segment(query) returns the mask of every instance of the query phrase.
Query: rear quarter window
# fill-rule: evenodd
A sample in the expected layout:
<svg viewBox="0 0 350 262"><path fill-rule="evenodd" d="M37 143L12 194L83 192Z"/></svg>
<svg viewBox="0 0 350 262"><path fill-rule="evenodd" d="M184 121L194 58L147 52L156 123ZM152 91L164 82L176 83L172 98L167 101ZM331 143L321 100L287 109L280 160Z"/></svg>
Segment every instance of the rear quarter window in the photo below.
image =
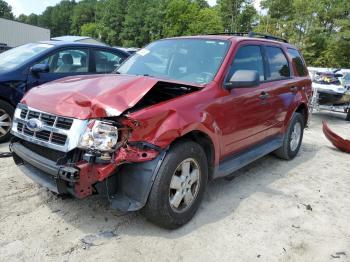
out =
<svg viewBox="0 0 350 262"><path fill-rule="evenodd" d="M268 80L279 80L283 79L291 77L290 76L290 70L288 61L284 53L281 48L277 47L267 46L266 49L266 53L268 60L269 69L269 73Z"/></svg>
<svg viewBox="0 0 350 262"><path fill-rule="evenodd" d="M301 55L298 50L292 48L288 48L288 54L292 59L292 61L296 69L298 77L299 76L306 76L307 74L307 72L306 67L301 56Z"/></svg>

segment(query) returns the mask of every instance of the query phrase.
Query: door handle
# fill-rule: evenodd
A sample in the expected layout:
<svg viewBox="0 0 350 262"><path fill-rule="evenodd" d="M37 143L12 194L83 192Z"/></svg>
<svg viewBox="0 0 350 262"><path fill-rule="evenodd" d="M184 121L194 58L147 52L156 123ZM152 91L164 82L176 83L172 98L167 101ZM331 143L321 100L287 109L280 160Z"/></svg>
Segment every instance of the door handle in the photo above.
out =
<svg viewBox="0 0 350 262"><path fill-rule="evenodd" d="M269 93L268 93L264 91L262 92L261 93L259 97L260 99L264 100L269 98L270 97Z"/></svg>
<svg viewBox="0 0 350 262"><path fill-rule="evenodd" d="M294 86L290 88L290 91L293 93L297 93L298 91L298 87L296 86Z"/></svg>

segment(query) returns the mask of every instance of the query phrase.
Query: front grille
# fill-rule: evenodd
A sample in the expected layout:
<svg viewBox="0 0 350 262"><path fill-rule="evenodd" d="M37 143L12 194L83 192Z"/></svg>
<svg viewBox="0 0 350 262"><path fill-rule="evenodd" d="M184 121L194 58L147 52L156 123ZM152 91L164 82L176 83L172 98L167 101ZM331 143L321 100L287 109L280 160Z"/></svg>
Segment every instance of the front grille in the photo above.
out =
<svg viewBox="0 0 350 262"><path fill-rule="evenodd" d="M34 118L39 119L41 114L38 112L33 111L29 111L29 114L27 111L27 116L28 114L27 119L29 119Z"/></svg>
<svg viewBox="0 0 350 262"><path fill-rule="evenodd" d="M28 111L27 109L22 109L20 115L21 118L24 119L26 118Z"/></svg>
<svg viewBox="0 0 350 262"><path fill-rule="evenodd" d="M84 120L60 116L38 110L19 103L15 111L11 132L14 136L41 146L67 153L78 147L81 135L84 133L88 124L88 120ZM34 121L29 121L32 119L37 119Z"/></svg>
<svg viewBox="0 0 350 262"><path fill-rule="evenodd" d="M36 111L25 109L21 109L20 118L25 122L18 122L17 127L17 131L24 134L28 136L34 137L38 139L43 141L48 142L59 145L65 145L67 140L67 135L52 131L44 130L34 132L28 129L25 123L30 119L35 118L41 120L44 126L46 126L66 130L70 130L73 123L73 119L66 118L53 115Z"/></svg>
<svg viewBox="0 0 350 262"><path fill-rule="evenodd" d="M49 141L50 139L50 135L51 135L50 131L43 130L43 131L36 132L36 136L37 138L45 141Z"/></svg>
<svg viewBox="0 0 350 262"><path fill-rule="evenodd" d="M67 139L67 136L62 134L54 133L52 133L51 142L54 143L61 145L64 145Z"/></svg>
<svg viewBox="0 0 350 262"><path fill-rule="evenodd" d="M55 116L43 113L41 116L41 120L47 125L49 126L53 126L55 122L56 117Z"/></svg>
<svg viewBox="0 0 350 262"><path fill-rule="evenodd" d="M60 117L53 115L48 114L35 111L31 111L23 108L20 114L20 117L25 120L30 120L28 119L34 118L39 119L49 126L56 127L62 129L69 130L71 127L73 123L73 119L68 118Z"/></svg>
<svg viewBox="0 0 350 262"><path fill-rule="evenodd" d="M73 121L74 120L66 118L58 117L57 119L56 126L57 128L66 129L64 130L69 130L71 128Z"/></svg>

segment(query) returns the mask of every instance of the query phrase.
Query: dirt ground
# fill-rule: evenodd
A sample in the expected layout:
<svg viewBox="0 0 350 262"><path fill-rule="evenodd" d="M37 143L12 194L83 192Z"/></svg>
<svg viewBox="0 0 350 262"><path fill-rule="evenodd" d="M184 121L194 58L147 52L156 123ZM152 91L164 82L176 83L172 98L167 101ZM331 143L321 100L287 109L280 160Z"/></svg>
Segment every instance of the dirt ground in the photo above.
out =
<svg viewBox="0 0 350 262"><path fill-rule="evenodd" d="M108 202L95 196L85 200L61 199L35 184L20 174L11 159L0 159L0 261L211 261L350 261L350 155L338 151L326 140L321 130L321 119L327 119L331 128L345 137L350 138L350 124L343 120L346 115L323 112L313 115L311 126L306 132L300 154L292 161L283 161L269 155L237 172L238 177L231 181L219 180L210 183L204 200L194 219L182 228L174 231L163 230L149 223L138 213L125 214L109 209ZM0 150L6 151L8 145L1 145Z"/></svg>

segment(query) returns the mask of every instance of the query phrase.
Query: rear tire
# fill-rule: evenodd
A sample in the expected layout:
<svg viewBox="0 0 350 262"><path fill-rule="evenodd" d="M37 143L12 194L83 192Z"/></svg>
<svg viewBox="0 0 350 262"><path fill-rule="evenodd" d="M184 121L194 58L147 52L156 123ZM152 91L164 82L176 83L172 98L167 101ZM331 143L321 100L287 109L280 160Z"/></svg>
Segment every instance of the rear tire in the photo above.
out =
<svg viewBox="0 0 350 262"><path fill-rule="evenodd" d="M276 150L274 153L276 156L282 159L289 160L293 159L297 154L299 151L302 141L303 137L304 125L304 120L303 116L299 113L295 112L293 115L286 133L285 133L282 147Z"/></svg>
<svg viewBox="0 0 350 262"><path fill-rule="evenodd" d="M12 121L15 109L14 108L12 105L4 101L0 100L0 143L3 143L9 141L11 137L11 133L10 132L12 124Z"/></svg>
<svg viewBox="0 0 350 262"><path fill-rule="evenodd" d="M171 147L164 160L159 170L150 193L148 201L142 212L148 220L166 229L175 229L187 223L195 214L201 202L206 186L208 178L208 165L206 155L204 151L200 145L191 141L185 141L176 143Z"/></svg>

